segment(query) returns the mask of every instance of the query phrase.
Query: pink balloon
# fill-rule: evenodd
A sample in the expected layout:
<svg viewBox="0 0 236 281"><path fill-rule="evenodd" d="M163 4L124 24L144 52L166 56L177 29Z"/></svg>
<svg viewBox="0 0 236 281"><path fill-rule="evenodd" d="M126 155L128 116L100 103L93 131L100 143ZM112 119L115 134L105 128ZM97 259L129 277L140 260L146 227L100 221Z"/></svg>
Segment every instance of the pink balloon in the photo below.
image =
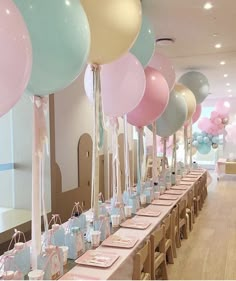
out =
<svg viewBox="0 0 236 281"><path fill-rule="evenodd" d="M201 119L200 120L198 124L198 127L199 129L208 133L210 133L210 131L212 124L210 120L206 117L204 117Z"/></svg>
<svg viewBox="0 0 236 281"><path fill-rule="evenodd" d="M175 84L176 76L174 67L172 63L169 58L168 58L162 54L158 53L155 53L152 58L150 62L149 61L149 66L154 68L160 72L166 80L168 84L170 92L172 90Z"/></svg>
<svg viewBox="0 0 236 281"><path fill-rule="evenodd" d="M202 110L201 104L197 104L196 110L194 114L193 115L192 119L192 123L195 123L200 117Z"/></svg>
<svg viewBox="0 0 236 281"><path fill-rule="evenodd" d="M150 67L145 68L146 82L146 87L144 95L141 101L135 109L127 115L127 121L131 124L135 126L140 127L147 125L151 123L159 117L164 111L168 103L169 99L169 90L168 85L166 81L160 72Z"/></svg>
<svg viewBox="0 0 236 281"><path fill-rule="evenodd" d="M217 102L215 108L216 112L220 114L219 115L223 117L224 115L225 117L229 114L230 110L230 103L226 100L221 100Z"/></svg>
<svg viewBox="0 0 236 281"><path fill-rule="evenodd" d="M214 119L214 123L217 125L220 125L222 122L221 118L218 117Z"/></svg>
<svg viewBox="0 0 236 281"><path fill-rule="evenodd" d="M30 76L32 64L32 52L31 43L28 31L23 19L19 11L12 0L0 0L0 71L0 117L9 111L18 101L24 92L28 83Z"/></svg>
<svg viewBox="0 0 236 281"><path fill-rule="evenodd" d="M104 113L111 117L117 117L122 116L127 113L131 111L138 105L142 98L145 90L146 82L144 71L142 65L134 55L128 53L119 59L109 64L103 65L101 69L101 93ZM85 89L86 93L90 100L93 92L92 73L90 66L88 66L85 73L84 82Z"/></svg>

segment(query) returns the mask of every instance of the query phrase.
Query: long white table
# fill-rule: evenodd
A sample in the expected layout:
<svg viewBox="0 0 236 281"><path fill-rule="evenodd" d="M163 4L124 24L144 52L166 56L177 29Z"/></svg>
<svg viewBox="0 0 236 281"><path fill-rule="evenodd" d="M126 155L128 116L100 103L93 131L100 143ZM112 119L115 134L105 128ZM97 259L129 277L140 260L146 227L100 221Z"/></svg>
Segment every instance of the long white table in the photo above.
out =
<svg viewBox="0 0 236 281"><path fill-rule="evenodd" d="M120 256L118 260L109 268L105 269L100 268L77 265L73 268L67 273L61 277L61 280L76 280L80 279L101 280L131 280L133 272L133 258L138 249L142 247L153 231L160 225L163 220L172 210L179 201L185 198L187 199L187 195L190 190L193 190L195 182L207 171L202 171L202 174L198 176L198 178L192 180L192 182L188 181L188 182L183 179L182 183L185 183L188 188L180 195L179 195L177 200L175 200L171 206L159 206L153 205L151 206L162 213L157 217L142 217L146 222L150 222L151 224L147 229L143 230L131 229L125 228L121 228L115 233L121 237L134 236L139 239L137 243L134 247L130 249L126 249L109 247L100 246L96 249L105 253L115 253Z"/></svg>

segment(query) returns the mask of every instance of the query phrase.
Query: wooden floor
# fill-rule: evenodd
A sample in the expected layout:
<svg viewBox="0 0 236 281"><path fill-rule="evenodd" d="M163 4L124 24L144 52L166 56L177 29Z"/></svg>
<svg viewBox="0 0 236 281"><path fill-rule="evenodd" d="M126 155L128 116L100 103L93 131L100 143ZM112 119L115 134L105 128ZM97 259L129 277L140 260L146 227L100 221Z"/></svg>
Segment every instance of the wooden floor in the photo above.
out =
<svg viewBox="0 0 236 281"><path fill-rule="evenodd" d="M203 208L195 222L193 231L190 234L188 240L182 240L182 246L177 253L178 256L174 265L168 265L168 269L169 279L189 280L193 279L197 280L222 279L236 279L236 176L224 176L218 183L216 180L216 175L213 175L213 181L208 189L208 197L205 202Z"/></svg>

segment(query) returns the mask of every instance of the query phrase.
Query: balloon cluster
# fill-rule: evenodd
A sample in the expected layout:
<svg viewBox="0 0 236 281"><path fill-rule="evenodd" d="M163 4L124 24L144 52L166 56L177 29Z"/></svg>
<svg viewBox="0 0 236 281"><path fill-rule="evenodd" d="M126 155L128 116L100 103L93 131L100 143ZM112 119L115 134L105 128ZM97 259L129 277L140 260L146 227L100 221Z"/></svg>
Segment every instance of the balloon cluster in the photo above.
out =
<svg viewBox="0 0 236 281"><path fill-rule="evenodd" d="M218 135L222 134L224 131L225 126L229 123L229 118L230 104L229 102L224 100L220 100L215 106L215 110L211 112L211 117L209 118L205 117L200 120L198 124L199 129L210 134L215 136Z"/></svg>
<svg viewBox="0 0 236 281"><path fill-rule="evenodd" d="M227 133L226 138L225 136L225 141L228 142L235 144L236 144L236 123L231 123L233 124L228 124L225 128L225 129Z"/></svg>
<svg viewBox="0 0 236 281"><path fill-rule="evenodd" d="M219 140L219 136L215 136L206 132L194 132L193 135L192 145L195 147L200 154L208 154L211 150L211 148L215 148L214 149L218 148Z"/></svg>

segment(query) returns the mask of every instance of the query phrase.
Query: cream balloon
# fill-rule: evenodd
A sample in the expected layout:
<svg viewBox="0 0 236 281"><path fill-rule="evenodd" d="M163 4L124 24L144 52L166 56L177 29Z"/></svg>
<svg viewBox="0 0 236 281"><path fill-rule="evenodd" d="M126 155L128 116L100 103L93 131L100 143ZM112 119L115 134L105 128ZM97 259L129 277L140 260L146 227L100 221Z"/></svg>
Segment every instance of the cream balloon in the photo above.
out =
<svg viewBox="0 0 236 281"><path fill-rule="evenodd" d="M90 27L91 37L90 55L89 53L88 63L101 65L109 63L117 59L126 53L133 45L140 31L142 20L142 9L140 0L81 0L81 2L87 15Z"/></svg>
<svg viewBox="0 0 236 281"><path fill-rule="evenodd" d="M186 104L187 104L188 112L186 120L187 121L191 119L193 115L196 110L196 105L197 107L196 100L196 99L194 95L191 90L184 86L185 85L180 84L176 84L175 87L176 92L177 92L181 95L182 95L185 100Z"/></svg>

